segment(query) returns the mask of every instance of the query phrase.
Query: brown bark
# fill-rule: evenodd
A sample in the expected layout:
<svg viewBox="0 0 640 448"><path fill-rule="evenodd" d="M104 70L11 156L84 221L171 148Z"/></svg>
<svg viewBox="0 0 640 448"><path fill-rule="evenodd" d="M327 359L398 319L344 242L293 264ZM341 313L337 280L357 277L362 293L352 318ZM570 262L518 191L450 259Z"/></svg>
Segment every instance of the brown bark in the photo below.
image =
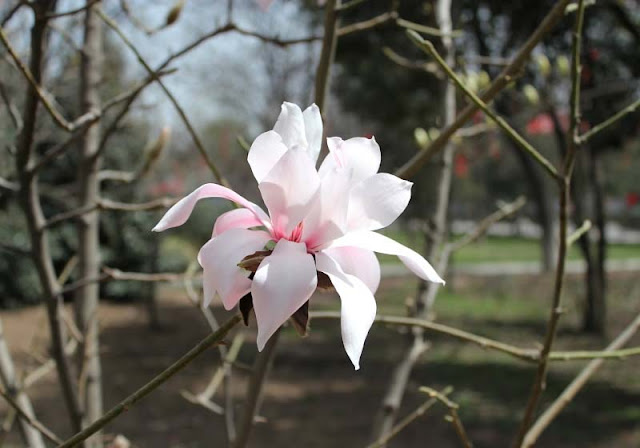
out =
<svg viewBox="0 0 640 448"><path fill-rule="evenodd" d="M51 256L44 216L41 207L37 175L31 171L36 162L33 147L39 99L38 92L32 83L28 84L22 117L23 128L19 138L16 155L16 168L20 183L20 204L25 214L30 238L32 256L46 300L47 312L52 348L52 355L55 360L59 383L63 393L63 400L70 418L72 430L77 431L81 429L81 420L67 359L64 350L64 338L61 319L62 299ZM42 80L44 54L46 42L47 15L55 10L57 0L41 0L33 4L35 18L31 33L31 48L29 69L35 83L40 84Z"/></svg>

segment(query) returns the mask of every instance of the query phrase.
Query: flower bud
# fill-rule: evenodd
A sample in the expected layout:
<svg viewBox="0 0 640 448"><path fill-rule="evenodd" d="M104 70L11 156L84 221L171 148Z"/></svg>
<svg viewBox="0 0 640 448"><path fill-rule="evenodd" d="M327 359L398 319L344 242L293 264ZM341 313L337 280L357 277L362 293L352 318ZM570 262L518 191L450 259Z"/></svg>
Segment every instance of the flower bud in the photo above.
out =
<svg viewBox="0 0 640 448"><path fill-rule="evenodd" d="M525 96L529 102L529 103L533 105L537 105L539 102L540 98L539 94L537 90L534 86L530 84L526 84L523 88L522 91Z"/></svg>
<svg viewBox="0 0 640 448"><path fill-rule="evenodd" d="M490 85L491 81L489 74L486 71L482 70L478 73L478 86L480 90L484 89Z"/></svg>
<svg viewBox="0 0 640 448"><path fill-rule="evenodd" d="M419 148L423 149L427 147L429 143L429 137L427 131L424 129L420 127L414 129L414 138Z"/></svg>
<svg viewBox="0 0 640 448"><path fill-rule="evenodd" d="M167 15L166 20L166 26L168 26L172 24L177 21L181 13L185 3L185 0L177 0L176 2Z"/></svg>
<svg viewBox="0 0 640 448"><path fill-rule="evenodd" d="M569 61L567 57L563 55L556 57L556 67L560 75L564 76L568 76L570 71Z"/></svg>
<svg viewBox="0 0 640 448"><path fill-rule="evenodd" d="M544 77L548 77L550 73L551 69L551 65L549 60L547 56L543 53L539 53L536 57L535 61L540 72Z"/></svg>

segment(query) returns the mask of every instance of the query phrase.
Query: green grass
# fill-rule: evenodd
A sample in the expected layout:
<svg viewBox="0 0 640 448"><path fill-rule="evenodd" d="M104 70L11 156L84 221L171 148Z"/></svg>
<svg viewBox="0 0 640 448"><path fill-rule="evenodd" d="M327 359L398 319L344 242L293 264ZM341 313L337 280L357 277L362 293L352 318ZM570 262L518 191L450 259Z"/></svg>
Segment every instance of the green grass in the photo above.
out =
<svg viewBox="0 0 640 448"><path fill-rule="evenodd" d="M464 248L455 254L453 261L457 263L473 263L515 261L538 261L541 257L541 248L538 241L514 237L486 237ZM609 244L608 249L608 259L623 259L640 258L640 244ZM418 251L422 248L423 240L421 234L397 230L389 230L382 233ZM569 252L569 260L577 260L581 259L580 249L574 245ZM379 257L381 262L398 262L397 257L383 255Z"/></svg>

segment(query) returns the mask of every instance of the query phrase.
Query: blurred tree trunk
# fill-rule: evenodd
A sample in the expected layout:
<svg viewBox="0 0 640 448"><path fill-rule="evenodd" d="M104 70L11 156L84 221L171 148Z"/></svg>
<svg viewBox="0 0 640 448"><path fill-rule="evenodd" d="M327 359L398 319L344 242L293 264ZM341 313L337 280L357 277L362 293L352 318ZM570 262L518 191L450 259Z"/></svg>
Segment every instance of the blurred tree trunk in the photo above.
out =
<svg viewBox="0 0 640 448"><path fill-rule="evenodd" d="M35 414L29 397L21 390L17 380L13 361L4 337L2 322L0 319L0 382L4 390L15 402L26 415L33 418ZM29 448L44 448L45 446L41 433L33 427L22 418L18 416L18 421L23 439Z"/></svg>
<svg viewBox="0 0 640 448"><path fill-rule="evenodd" d="M411 337L404 356L395 366L373 430L372 437L375 441L390 431L396 419L413 367L430 344L425 340L423 329L412 328ZM436 169L433 175L437 200L435 207L426 217L428 228L426 233L424 254L426 258L435 264L437 254L447 234L447 220L451 188L453 159L455 146L450 142L435 160ZM436 7L436 19L439 27L443 34L442 42L445 60L452 68L455 64L455 50L450 34L452 29L451 8L451 0L438 0ZM413 317L428 319L430 311L440 285L436 283L422 281L419 285L415 305L410 312ZM447 126L456 119L456 86L445 78L443 89L443 127Z"/></svg>
<svg viewBox="0 0 640 448"><path fill-rule="evenodd" d="M98 419L103 413L101 367L99 349L99 331L98 320L99 284L94 281L78 289L75 299L75 308L77 324L84 337L79 354L80 368L79 380L80 402L82 406L84 426ZM99 6L100 2L95 2L86 10L84 25L84 41L80 71L80 94L82 113L98 110L100 106L100 101L98 89L101 78L103 51L101 22L94 10ZM100 137L100 126L97 122L88 128L81 141L81 151L78 177L79 181L80 207L90 207L99 201L99 181L97 177L101 158L98 152ZM79 274L82 279L96 278L99 274L100 264L99 229L99 211L93 211L84 215L78 220L79 256ZM96 448L102 446L101 436L98 432L85 443L85 447Z"/></svg>
<svg viewBox="0 0 640 448"><path fill-rule="evenodd" d="M588 151L588 169L592 187L593 213L597 242L592 246L591 263L592 267L588 281L589 287L589 292L585 306L583 320L583 329L588 332L604 334L606 330L606 269L605 265L607 241L606 236L606 217L604 204L603 175L597 151L591 146Z"/></svg>

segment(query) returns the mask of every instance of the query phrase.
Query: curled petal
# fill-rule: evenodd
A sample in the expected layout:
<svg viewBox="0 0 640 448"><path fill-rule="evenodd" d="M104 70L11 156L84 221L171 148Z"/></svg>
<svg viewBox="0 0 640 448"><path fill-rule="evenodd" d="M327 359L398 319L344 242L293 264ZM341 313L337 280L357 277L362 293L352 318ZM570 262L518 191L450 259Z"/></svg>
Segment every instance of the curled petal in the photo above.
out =
<svg viewBox="0 0 640 448"><path fill-rule="evenodd" d="M274 231L277 236L288 236L310 211L319 188L320 182L312 161L307 155L303 149L297 147L289 150L278 162L259 185L262 196L271 216Z"/></svg>
<svg viewBox="0 0 640 448"><path fill-rule="evenodd" d="M272 254L264 259L255 274L252 283L251 290L258 328L257 344L260 351L276 330L310 298L317 286L317 278L316 269L313 257L308 254L304 243L297 243L282 239L276 244Z"/></svg>
<svg viewBox="0 0 640 448"><path fill-rule="evenodd" d="M305 121L300 107L295 104L287 102L284 102L281 107L281 112L274 126L273 130L280 135L287 148L292 148L295 146L299 146L306 149L308 145L305 130Z"/></svg>
<svg viewBox="0 0 640 448"><path fill-rule="evenodd" d="M348 219L349 230L375 230L386 227L396 220L406 208L410 200L412 183L401 179L391 174L385 173L379 173L365 179L353 187L350 193Z"/></svg>
<svg viewBox="0 0 640 448"><path fill-rule="evenodd" d="M203 285L204 289L204 306L208 306L217 290L224 306L228 310L233 308L242 297L251 290L251 281L248 277L248 272L236 266L244 257L262 249L270 239L270 235L266 232L236 228L230 229L207 242L201 249L198 255L198 260L204 271Z"/></svg>
<svg viewBox="0 0 640 448"><path fill-rule="evenodd" d="M222 198L230 200L250 210L259 221L268 228L271 228L269 218L263 210L258 206L231 190L218 184L209 183L201 186L190 194L179 201L170 208L152 230L158 232L184 224L192 212L196 204L200 199L209 198Z"/></svg>
<svg viewBox="0 0 640 448"><path fill-rule="evenodd" d="M257 219L253 212L245 208L241 208L232 210L221 215L216 219L213 230L212 237L217 236L230 229L237 228L247 229L253 227L258 227L264 225L261 221Z"/></svg>
<svg viewBox="0 0 640 448"><path fill-rule="evenodd" d="M287 146L283 142L282 138L276 131L268 131L258 136L251 145L248 155L248 162L257 182L260 183L287 150Z"/></svg>
<svg viewBox="0 0 640 448"><path fill-rule="evenodd" d="M345 168L350 172L351 184L353 185L377 173L380 166L381 156L380 148L373 136L371 139L360 137L356 137L345 141L338 137L332 137L327 139L327 143L331 154L327 155L319 169L319 174L322 178L331 170L337 167Z"/></svg>
<svg viewBox="0 0 640 448"><path fill-rule="evenodd" d="M413 272L419 277L432 282L444 284L445 283L429 263L419 254L407 247L397 242L392 239L378 233L370 231L359 231L352 232L332 242L328 248L347 247L357 247L374 251L380 253L395 255Z"/></svg>
<svg viewBox="0 0 640 448"><path fill-rule="evenodd" d="M375 295L380 283L381 273L380 264L374 252L370 250L354 247L338 247L331 249L326 249L322 251L337 262L346 274L355 276L361 280L369 289Z"/></svg>
<svg viewBox="0 0 640 448"><path fill-rule="evenodd" d="M306 139L308 144L308 153L314 163L317 161L322 146L323 126L320 111L316 104L311 104L303 113Z"/></svg>
<svg viewBox="0 0 640 448"><path fill-rule="evenodd" d="M345 273L340 264L326 253L320 252L316 254L316 264L318 270L328 275L341 299L341 328L344 347L356 370L359 370L359 362L366 338L375 318L376 312L376 303L371 291L358 277Z"/></svg>

